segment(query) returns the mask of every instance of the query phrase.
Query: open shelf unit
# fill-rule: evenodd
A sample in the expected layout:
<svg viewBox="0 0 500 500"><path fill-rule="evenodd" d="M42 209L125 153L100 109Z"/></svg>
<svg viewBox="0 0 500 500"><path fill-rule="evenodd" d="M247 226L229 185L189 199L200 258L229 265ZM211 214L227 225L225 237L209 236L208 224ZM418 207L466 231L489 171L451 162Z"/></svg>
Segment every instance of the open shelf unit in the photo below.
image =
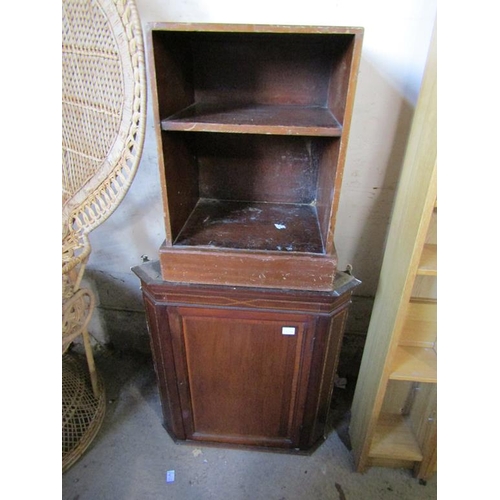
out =
<svg viewBox="0 0 500 500"><path fill-rule="evenodd" d="M147 31L148 55L164 208L166 238L160 249L162 276L166 281L319 290L331 290L337 268L337 259L333 237L350 126L363 32L363 28L165 23L152 23Z"/></svg>
<svg viewBox="0 0 500 500"><path fill-rule="evenodd" d="M397 193L381 271L381 277L374 304L351 412L350 434L357 470L362 471L371 466L411 467L416 477L424 480L436 470L437 444L437 297L436 293L437 269L436 103L436 40L433 34L420 95L418 100Z"/></svg>

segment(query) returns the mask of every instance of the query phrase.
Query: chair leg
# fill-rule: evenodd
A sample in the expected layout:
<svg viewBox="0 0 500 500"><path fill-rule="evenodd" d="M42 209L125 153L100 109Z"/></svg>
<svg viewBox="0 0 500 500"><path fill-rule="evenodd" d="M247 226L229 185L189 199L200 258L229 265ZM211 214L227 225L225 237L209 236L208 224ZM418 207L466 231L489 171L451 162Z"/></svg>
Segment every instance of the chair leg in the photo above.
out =
<svg viewBox="0 0 500 500"><path fill-rule="evenodd" d="M88 366L89 370L91 383L94 395L98 400L99 396L98 378L94 360L89 334L86 328L85 328L82 333L83 340L86 356Z"/></svg>

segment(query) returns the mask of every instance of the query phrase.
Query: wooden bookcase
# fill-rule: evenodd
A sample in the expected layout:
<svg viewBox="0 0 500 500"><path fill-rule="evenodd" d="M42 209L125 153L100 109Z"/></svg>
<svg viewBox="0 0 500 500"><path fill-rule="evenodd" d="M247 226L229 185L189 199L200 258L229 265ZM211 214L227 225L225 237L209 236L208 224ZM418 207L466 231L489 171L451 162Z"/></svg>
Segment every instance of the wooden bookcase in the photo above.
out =
<svg viewBox="0 0 500 500"><path fill-rule="evenodd" d="M421 91L415 113L389 231L380 279L353 401L350 428L350 436L358 470L362 471L371 466L388 466L412 468L417 478L425 479L436 470L437 444L437 252L436 121L436 38L433 34Z"/></svg>
<svg viewBox="0 0 500 500"><path fill-rule="evenodd" d="M148 58L163 200L166 238L159 251L163 280L174 282L312 290L332 290L337 267L337 259L333 237L350 126L363 32L362 28L152 23L147 31Z"/></svg>

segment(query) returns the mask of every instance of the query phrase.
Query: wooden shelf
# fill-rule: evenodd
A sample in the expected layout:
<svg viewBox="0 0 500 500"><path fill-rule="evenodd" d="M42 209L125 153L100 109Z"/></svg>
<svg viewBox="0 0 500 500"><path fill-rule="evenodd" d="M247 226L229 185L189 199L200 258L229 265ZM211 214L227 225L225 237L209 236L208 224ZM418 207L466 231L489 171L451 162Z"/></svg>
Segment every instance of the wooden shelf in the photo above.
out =
<svg viewBox="0 0 500 500"><path fill-rule="evenodd" d="M330 110L322 107L313 106L239 104L218 104L196 103L175 114L161 122L162 130L167 131L181 131L239 133L320 136L339 137L342 132L342 127L333 115Z"/></svg>
<svg viewBox="0 0 500 500"><path fill-rule="evenodd" d="M417 275L430 276L437 276L437 244L425 244L422 252L417 272Z"/></svg>
<svg viewBox="0 0 500 500"><path fill-rule="evenodd" d="M404 460L417 461L421 461L423 457L420 448L407 419L401 415L385 414L381 414L378 420L369 453L369 457L374 458L383 458Z"/></svg>
<svg viewBox="0 0 500 500"><path fill-rule="evenodd" d="M324 254L323 244L320 232L316 210L313 205L229 201L209 199L200 199L175 242L173 246L200 246L216 248L275 251L282 252L302 252L320 254Z"/></svg>
<svg viewBox="0 0 500 500"><path fill-rule="evenodd" d="M409 303L399 343L400 346L427 347L433 348L437 335L437 300L422 300L414 299Z"/></svg>
<svg viewBox="0 0 500 500"><path fill-rule="evenodd" d="M436 352L433 348L423 347L413 347L401 345L397 347L395 356L393 361L391 373L389 377L391 380L414 381L418 382L437 383L437 356Z"/></svg>

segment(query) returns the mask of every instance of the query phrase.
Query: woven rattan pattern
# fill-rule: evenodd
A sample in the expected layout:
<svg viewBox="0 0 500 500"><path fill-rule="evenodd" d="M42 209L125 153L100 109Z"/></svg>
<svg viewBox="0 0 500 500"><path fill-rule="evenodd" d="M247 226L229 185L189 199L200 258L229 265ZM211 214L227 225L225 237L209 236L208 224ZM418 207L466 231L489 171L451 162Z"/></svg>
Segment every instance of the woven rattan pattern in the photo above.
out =
<svg viewBox="0 0 500 500"><path fill-rule="evenodd" d="M105 413L105 393L103 385L99 377L99 398L94 397L87 372L83 361L71 354L64 354L62 359L62 466L63 472L69 468L81 455L90 444L101 426Z"/></svg>
<svg viewBox="0 0 500 500"><path fill-rule="evenodd" d="M116 208L129 188L137 169L144 143L146 104L146 85L143 42L141 26L134 2L130 0L63 0L62 47L63 80L62 91L63 132L62 137L62 152L63 172L62 176L63 228L80 233L87 233L103 222Z"/></svg>

